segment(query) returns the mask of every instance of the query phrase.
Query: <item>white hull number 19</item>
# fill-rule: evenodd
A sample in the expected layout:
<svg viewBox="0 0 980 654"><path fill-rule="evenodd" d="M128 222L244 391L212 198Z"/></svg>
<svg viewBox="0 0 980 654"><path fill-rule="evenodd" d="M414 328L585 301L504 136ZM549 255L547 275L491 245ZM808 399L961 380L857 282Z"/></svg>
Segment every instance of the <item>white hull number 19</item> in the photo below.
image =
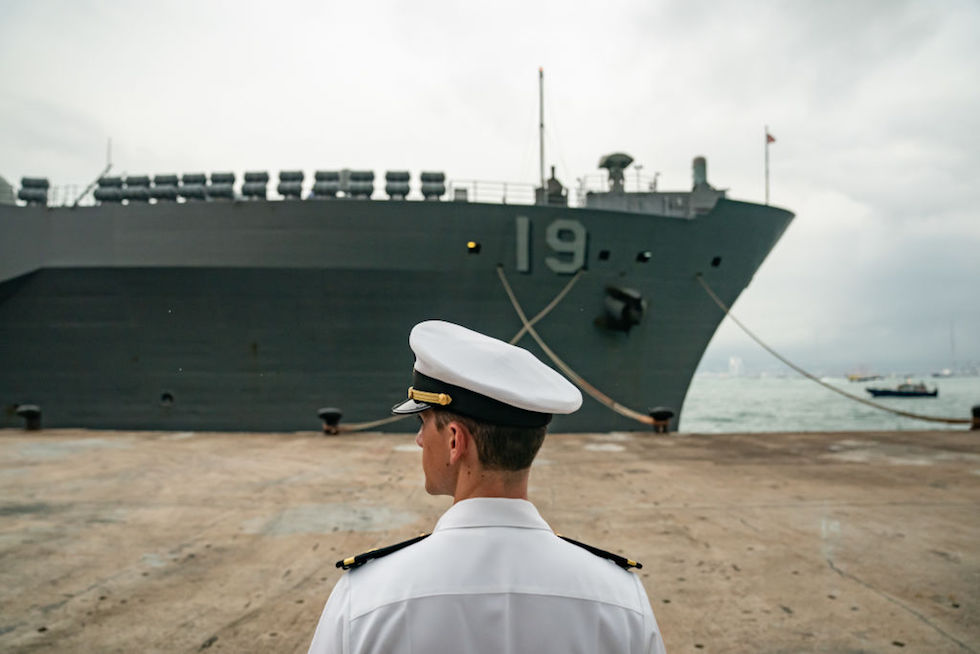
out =
<svg viewBox="0 0 980 654"><path fill-rule="evenodd" d="M545 256L545 263L551 271L561 274L569 274L574 273L584 266L586 253L587 231L578 220L561 218L553 220L546 228L545 236L547 245L557 256ZM531 262L530 219L526 216L516 216L516 268L518 272L530 272Z"/></svg>

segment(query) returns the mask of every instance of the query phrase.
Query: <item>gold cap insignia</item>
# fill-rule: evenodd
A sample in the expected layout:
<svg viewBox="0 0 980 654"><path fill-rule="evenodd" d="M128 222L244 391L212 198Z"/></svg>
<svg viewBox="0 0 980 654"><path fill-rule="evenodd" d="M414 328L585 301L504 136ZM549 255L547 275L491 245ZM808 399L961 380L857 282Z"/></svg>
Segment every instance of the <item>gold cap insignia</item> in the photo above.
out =
<svg viewBox="0 0 980 654"><path fill-rule="evenodd" d="M408 398L414 400L430 404L437 404L441 406L445 406L451 403L452 399L448 394L428 392L416 390L411 386L408 390Z"/></svg>

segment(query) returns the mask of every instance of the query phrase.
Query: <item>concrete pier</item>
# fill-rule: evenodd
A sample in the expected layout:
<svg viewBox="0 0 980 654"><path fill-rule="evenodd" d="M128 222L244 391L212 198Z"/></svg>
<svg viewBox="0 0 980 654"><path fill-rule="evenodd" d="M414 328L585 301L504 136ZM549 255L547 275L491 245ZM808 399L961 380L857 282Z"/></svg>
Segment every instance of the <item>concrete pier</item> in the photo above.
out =
<svg viewBox="0 0 980 654"><path fill-rule="evenodd" d="M633 433L549 435L532 475L531 497L551 526L564 535L636 558L669 652L980 652L980 438L965 431L697 435ZM341 572L333 566L336 559L428 531L450 501L424 494L419 452L411 435L363 434L328 437L320 433L258 434L1 430L0 435L0 650L7 652L305 652L324 601Z"/></svg>

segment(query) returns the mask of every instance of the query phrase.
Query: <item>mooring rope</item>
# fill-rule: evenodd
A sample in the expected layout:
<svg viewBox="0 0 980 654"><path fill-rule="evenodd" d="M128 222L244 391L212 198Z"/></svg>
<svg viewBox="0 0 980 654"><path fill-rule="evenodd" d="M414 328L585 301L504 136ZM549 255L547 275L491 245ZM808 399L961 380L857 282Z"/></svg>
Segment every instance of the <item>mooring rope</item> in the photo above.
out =
<svg viewBox="0 0 980 654"><path fill-rule="evenodd" d="M343 433L363 431L379 426L395 422L406 418L413 414L406 414L402 415L395 415L382 419L366 422L358 423L354 423L347 425L338 425L337 429L338 433Z"/></svg>
<svg viewBox="0 0 980 654"><path fill-rule="evenodd" d="M538 313L535 317L525 324L509 342L512 345L517 343L529 329L532 326L538 322L548 314L567 294L582 275L585 269L579 269L576 273L566 285L547 306ZM498 271L502 270L498 265Z"/></svg>
<svg viewBox="0 0 980 654"><path fill-rule="evenodd" d="M527 318L508 281L502 267L498 265L497 273L514 309L523 325L523 329L519 336L525 331L529 333L549 358L558 367L580 388L592 397L615 412L644 424L653 425L654 421L652 417L638 412L618 403L590 384L574 371L549 348L534 328L532 324ZM578 274L569 283L553 304L560 300L578 277L584 271L580 270ZM554 307L548 306L547 311ZM511 342L516 342L516 337Z"/></svg>
<svg viewBox="0 0 980 654"><path fill-rule="evenodd" d="M900 410L880 404L852 394L825 382L782 356L759 338L731 313L730 307L724 304L707 283L701 274L697 273L695 277L709 296L743 331L763 348L786 365L805 377L836 393L866 405L901 416L919 420L952 424L971 424L971 419L949 418L923 415Z"/></svg>

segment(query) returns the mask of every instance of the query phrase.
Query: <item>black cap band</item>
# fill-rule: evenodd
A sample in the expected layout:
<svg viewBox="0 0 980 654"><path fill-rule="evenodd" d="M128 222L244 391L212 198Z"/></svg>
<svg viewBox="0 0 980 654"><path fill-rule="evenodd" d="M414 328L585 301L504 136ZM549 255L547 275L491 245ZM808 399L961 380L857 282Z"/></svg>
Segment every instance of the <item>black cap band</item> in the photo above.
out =
<svg viewBox="0 0 980 654"><path fill-rule="evenodd" d="M447 395L451 400L445 405L415 401L420 406L416 411L428 408L441 408L486 423L505 426L533 428L546 426L552 420L552 414L537 412L521 409L467 389L429 377L415 370L413 376L413 389L422 392ZM395 406L394 413L410 412L412 411L398 411Z"/></svg>

